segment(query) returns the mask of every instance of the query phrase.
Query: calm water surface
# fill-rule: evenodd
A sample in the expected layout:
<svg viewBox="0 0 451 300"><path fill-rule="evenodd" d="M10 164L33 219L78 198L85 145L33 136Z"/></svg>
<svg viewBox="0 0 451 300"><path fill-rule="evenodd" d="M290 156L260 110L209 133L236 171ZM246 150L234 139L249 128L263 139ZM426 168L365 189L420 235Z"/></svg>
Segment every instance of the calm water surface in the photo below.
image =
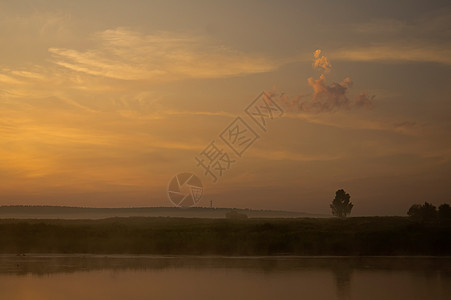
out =
<svg viewBox="0 0 451 300"><path fill-rule="evenodd" d="M397 258L289 257L255 257L249 258L197 257L123 256L54 256L46 255L14 256L2 255L0 259L0 299L47 299L197 299L387 299L451 299L451 258Z"/></svg>

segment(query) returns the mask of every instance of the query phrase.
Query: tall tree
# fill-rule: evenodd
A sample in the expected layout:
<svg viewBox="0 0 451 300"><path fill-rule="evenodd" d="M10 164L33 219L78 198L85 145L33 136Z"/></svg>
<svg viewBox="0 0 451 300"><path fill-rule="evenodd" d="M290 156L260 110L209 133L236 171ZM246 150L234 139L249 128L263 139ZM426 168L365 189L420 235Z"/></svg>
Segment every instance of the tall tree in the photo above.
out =
<svg viewBox="0 0 451 300"><path fill-rule="evenodd" d="M336 194L330 206L333 215L339 217L345 217L350 214L353 207L353 205L350 201L350 194L347 193L342 189L336 191Z"/></svg>

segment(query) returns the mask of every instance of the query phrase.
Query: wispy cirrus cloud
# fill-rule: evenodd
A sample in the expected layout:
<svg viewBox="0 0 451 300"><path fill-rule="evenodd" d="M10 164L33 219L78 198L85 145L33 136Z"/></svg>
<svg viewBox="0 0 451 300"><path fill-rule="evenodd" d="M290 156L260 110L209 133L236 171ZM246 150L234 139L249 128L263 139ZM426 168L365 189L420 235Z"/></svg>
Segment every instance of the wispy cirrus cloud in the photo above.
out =
<svg viewBox="0 0 451 300"><path fill-rule="evenodd" d="M215 44L203 37L165 32L161 32L153 34L144 34L124 28L116 28L97 33L93 37L97 42L97 47L83 51L63 48L49 48L50 52L53 56L53 62L68 69L92 75L125 80L139 80L159 82L171 81L189 78L218 78L265 72L275 69L278 65L272 61L257 54L248 54L235 51L224 46Z"/></svg>
<svg viewBox="0 0 451 300"><path fill-rule="evenodd" d="M451 44L443 45L432 45L424 42L416 41L409 42L403 43L396 42L357 47L337 50L331 53L331 57L338 60L361 61L382 61L425 62L430 62L451 65Z"/></svg>
<svg viewBox="0 0 451 300"><path fill-rule="evenodd" d="M376 19L366 22L358 24L353 24L348 30L349 34L356 34L357 40L363 42L357 42L331 52L330 57L337 60L360 61L412 62L420 62L435 63L451 65L451 43L449 42L451 37L451 11L446 10L432 15L428 15L409 22L397 19Z"/></svg>

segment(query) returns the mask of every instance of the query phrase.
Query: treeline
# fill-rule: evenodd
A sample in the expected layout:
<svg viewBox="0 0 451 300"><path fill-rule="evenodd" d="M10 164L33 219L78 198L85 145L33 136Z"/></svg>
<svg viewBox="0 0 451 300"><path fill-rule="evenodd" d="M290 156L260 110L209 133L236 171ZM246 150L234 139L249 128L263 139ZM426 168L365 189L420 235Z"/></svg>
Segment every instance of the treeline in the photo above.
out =
<svg viewBox="0 0 451 300"><path fill-rule="evenodd" d="M412 219L424 221L429 221L440 220L442 221L451 220L451 209L450 205L445 203L439 206L438 211L435 206L430 203L426 202L423 205L419 204L415 204L410 207L407 213Z"/></svg>
<svg viewBox="0 0 451 300"><path fill-rule="evenodd" d="M44 219L48 218L73 219L101 219L111 217L176 217L199 218L224 218L226 214L231 208L218 208L192 207L189 209L181 209L177 207L141 207L119 208L66 207L64 206L0 206L0 218L19 218L23 219L30 218L37 218ZM239 209L234 209L234 211L245 214L250 218L284 218L307 217L324 217L327 215L317 215L299 212L263 210Z"/></svg>
<svg viewBox="0 0 451 300"><path fill-rule="evenodd" d="M357 256L388 255L451 255L451 222L421 222L407 217L376 217L311 219L307 218L297 219L199 219L177 218L115 218L99 220L0 220L0 253L80 253L103 254L216 255L331 255Z"/></svg>

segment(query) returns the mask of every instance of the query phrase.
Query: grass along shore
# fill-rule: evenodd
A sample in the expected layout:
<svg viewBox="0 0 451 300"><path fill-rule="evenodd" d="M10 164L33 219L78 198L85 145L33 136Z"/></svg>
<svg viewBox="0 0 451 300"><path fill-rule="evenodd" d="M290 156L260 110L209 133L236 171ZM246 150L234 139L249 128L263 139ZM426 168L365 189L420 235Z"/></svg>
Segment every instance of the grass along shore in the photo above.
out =
<svg viewBox="0 0 451 300"><path fill-rule="evenodd" d="M0 253L18 254L35 253L80 253L103 254L147 254L170 255L211 255L242 256L261 255L313 255L376 256L405 255L409 256L426 255L451 256L451 222L421 222L412 220L406 217L359 217L343 219L334 218L258 219L233 220L229 219L167 218L129 217L131 218L111 218L98 220L0 219Z"/></svg>

